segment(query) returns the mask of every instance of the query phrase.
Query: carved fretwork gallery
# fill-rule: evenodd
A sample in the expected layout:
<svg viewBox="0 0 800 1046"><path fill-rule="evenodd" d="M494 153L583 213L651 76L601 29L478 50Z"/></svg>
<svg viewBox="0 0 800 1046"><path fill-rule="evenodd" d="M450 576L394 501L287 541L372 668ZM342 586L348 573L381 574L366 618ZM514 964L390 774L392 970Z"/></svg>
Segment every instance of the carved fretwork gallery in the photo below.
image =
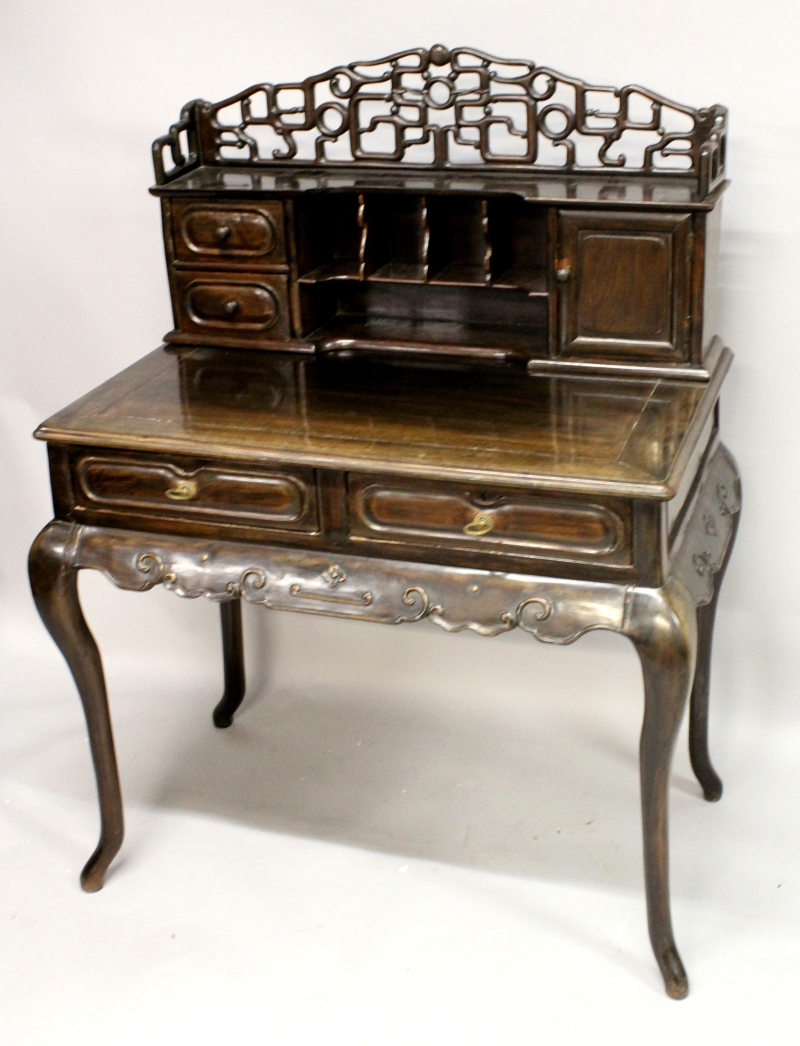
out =
<svg viewBox="0 0 800 1046"><path fill-rule="evenodd" d="M48 443L55 516L32 545L29 573L39 613L72 670L85 710L100 799L102 836L80 879L86 891L98 890L123 838L122 804L101 660L77 599L77 572L96 568L121 588L142 592L160 585L185 598L204 596L220 604L226 686L213 723L228 728L245 694L241 603L391 624L428 621L450 632L468 629L487 637L518 628L547 643L569 644L593 628L629 636L641 659L645 696L640 755L646 889L651 942L670 997L684 998L689 986L672 934L668 887L667 812L671 756L686 704L690 703L690 755L706 799L719 800L723 787L709 760L707 738L711 640L719 588L733 545L741 498L736 465L718 439L718 396L732 357L714 333L715 269L724 178L725 108L693 109L638 87L600 88L523 60L497 59L473 49L435 46L332 69L294 84L259 84L219 103L192 102L153 148L174 317L164 345L42 424L35 434Z"/></svg>

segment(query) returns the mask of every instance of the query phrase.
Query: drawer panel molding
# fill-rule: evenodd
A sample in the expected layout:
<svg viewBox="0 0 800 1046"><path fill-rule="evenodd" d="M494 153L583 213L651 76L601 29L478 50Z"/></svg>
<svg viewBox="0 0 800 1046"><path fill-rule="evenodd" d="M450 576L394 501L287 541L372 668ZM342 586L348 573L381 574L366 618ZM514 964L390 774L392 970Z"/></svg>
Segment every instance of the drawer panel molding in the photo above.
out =
<svg viewBox="0 0 800 1046"><path fill-rule="evenodd" d="M403 541L461 548L469 547L519 554L562 554L590 561L631 562L631 531L630 508L627 503L614 504L513 491L465 491L454 486L411 484L351 474L349 484L350 533L352 537Z"/></svg>
<svg viewBox="0 0 800 1046"><path fill-rule="evenodd" d="M189 471L171 463L124 459L94 455L82 457L76 468L78 487L86 507L112 511L220 518L235 522L315 531L318 517L316 490L312 469L296 474L206 466Z"/></svg>
<svg viewBox="0 0 800 1046"><path fill-rule="evenodd" d="M243 344L289 339L290 327L287 277L277 274L201 273L182 270L173 273L177 311L176 323L179 330L188 335L196 334L204 338L236 338Z"/></svg>
<svg viewBox="0 0 800 1046"><path fill-rule="evenodd" d="M181 264L244 265L279 265L284 263L286 258L282 203L275 201L266 201L258 206L242 204L234 207L211 203L205 204L185 204L178 202L173 204L173 225L175 236L175 258Z"/></svg>

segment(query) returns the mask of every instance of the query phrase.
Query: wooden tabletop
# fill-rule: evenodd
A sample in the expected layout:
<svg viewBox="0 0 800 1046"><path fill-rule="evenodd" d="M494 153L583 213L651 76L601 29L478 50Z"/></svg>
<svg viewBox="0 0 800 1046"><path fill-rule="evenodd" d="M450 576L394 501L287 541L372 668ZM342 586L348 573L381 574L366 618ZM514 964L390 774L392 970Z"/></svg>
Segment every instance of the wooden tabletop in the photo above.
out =
<svg viewBox="0 0 800 1046"><path fill-rule="evenodd" d="M625 174L616 172L612 175L547 172L532 170L512 172L464 170L460 171L412 170L408 165L366 166L348 162L323 166L274 164L255 168L251 165L201 166L149 190L155 195L207 195L246 198L262 194L294 195L319 192L407 192L417 194L515 195L535 203L569 206L614 208L712 210L729 183L723 182L708 195L698 193L696 178L689 177Z"/></svg>
<svg viewBox="0 0 800 1046"><path fill-rule="evenodd" d="M725 349L710 382L641 380L534 374L512 365L420 364L369 357L302 356L251 350L161 347L44 422L34 435L53 442L254 462L279 462L410 475L662 499L674 496L694 447L710 415L732 357Z"/></svg>

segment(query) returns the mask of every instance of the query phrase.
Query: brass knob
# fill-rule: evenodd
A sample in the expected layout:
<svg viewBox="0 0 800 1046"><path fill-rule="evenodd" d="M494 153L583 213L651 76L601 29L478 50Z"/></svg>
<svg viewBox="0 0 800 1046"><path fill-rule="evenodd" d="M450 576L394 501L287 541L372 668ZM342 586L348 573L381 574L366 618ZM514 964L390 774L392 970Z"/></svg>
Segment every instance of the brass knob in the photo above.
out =
<svg viewBox="0 0 800 1046"><path fill-rule="evenodd" d="M226 225L218 227L215 231L216 238L221 242L225 240L230 236L231 232L231 228Z"/></svg>
<svg viewBox="0 0 800 1046"><path fill-rule="evenodd" d="M232 315L236 313L239 308L239 304L236 300L231 300L226 302L224 306L224 310L228 315Z"/></svg>
<svg viewBox="0 0 800 1046"><path fill-rule="evenodd" d="M494 526L494 517L488 513L482 512L478 512L470 523L466 524L463 528L463 533L469 536L481 536L490 532Z"/></svg>
<svg viewBox="0 0 800 1046"><path fill-rule="evenodd" d="M565 262L555 271L556 279L560 282L565 282L570 279L571 271L569 263Z"/></svg>
<svg viewBox="0 0 800 1046"><path fill-rule="evenodd" d="M183 501L190 500L196 497L198 492L198 487L195 481L190 480L179 482L177 485L165 491L166 497L172 500L179 501Z"/></svg>

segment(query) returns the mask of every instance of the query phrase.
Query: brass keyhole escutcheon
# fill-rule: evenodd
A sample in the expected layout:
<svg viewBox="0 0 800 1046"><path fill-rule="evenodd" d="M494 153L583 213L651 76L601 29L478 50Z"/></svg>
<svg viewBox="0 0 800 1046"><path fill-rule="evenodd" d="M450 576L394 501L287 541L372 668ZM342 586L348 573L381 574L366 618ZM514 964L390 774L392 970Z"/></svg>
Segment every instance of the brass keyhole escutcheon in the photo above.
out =
<svg viewBox="0 0 800 1046"><path fill-rule="evenodd" d="M198 492L198 487L195 481L189 480L180 482L176 485L165 492L166 497L172 500L179 501L183 501L190 500L196 497Z"/></svg>
<svg viewBox="0 0 800 1046"><path fill-rule="evenodd" d="M464 534L471 536L481 536L490 532L494 526L494 517L488 513L480 512L475 515L472 521L463 527Z"/></svg>

